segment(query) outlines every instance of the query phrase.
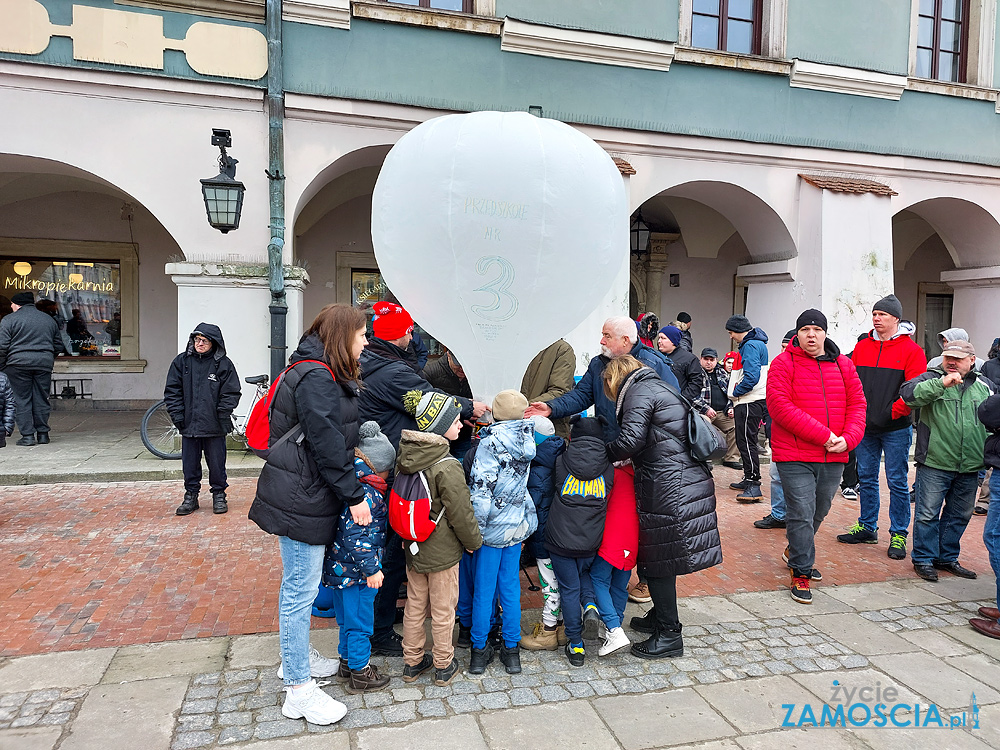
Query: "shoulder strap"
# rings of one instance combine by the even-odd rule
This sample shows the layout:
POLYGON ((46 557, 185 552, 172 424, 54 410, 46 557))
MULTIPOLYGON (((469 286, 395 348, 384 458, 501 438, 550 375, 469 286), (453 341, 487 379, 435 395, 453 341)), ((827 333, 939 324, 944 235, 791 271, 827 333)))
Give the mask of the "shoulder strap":
MULTIPOLYGON (((277 398, 278 389, 284 382, 285 375, 291 371, 299 364, 308 363, 320 365, 330 372, 332 378, 336 381, 336 377, 329 365, 319 360, 299 360, 285 368, 279 375, 275 385, 275 392, 268 406, 268 422, 270 423, 275 402, 277 398)), ((288 440, 295 440, 296 443, 301 443, 303 436, 303 430, 300 422, 299 422, 279 438, 268 450, 272 450, 288 440)), ((294 384, 298 386, 298 381, 294 384)))
MULTIPOLYGON (((425 473, 426 469, 418 471, 425 490, 429 498, 433 498, 425 473)), ((459 460, 449 454, 434 462, 426 468, 429 468, 448 460, 458 461, 459 460)), ((435 527, 436 527, 446 512, 443 501, 441 508, 437 517, 433 522, 435 527)))

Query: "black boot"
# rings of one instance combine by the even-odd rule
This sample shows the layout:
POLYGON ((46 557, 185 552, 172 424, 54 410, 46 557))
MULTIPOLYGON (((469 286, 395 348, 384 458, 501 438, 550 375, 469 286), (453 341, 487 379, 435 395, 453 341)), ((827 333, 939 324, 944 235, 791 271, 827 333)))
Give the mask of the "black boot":
POLYGON ((22 435, 22 437, 16 441, 16 445, 21 446, 34 446, 38 443, 36 443, 35 435, 33 434, 22 435))
POLYGON ((224 491, 220 492, 212 492, 213 504, 213 514, 225 514, 228 510, 226 495, 224 491))
POLYGON ((491 642, 487 640, 485 646, 480 649, 473 646, 471 650, 469 673, 475 675, 479 675, 484 673, 487 666, 493 661, 496 652, 491 642))
POLYGON ((49 432, 38 432, 36 437, 38 445, 50 444, 49 432))
POLYGON ((655 626, 656 620, 655 607, 642 616, 633 616, 630 621, 630 628, 637 632, 651 634, 655 632, 655 626))
POLYGON ((683 645, 681 631, 682 627, 680 623, 666 628, 657 621, 655 631, 651 637, 645 641, 632 644, 631 653, 639 658, 654 659, 683 656, 683 645))
POLYGON ((176 515, 183 516, 190 514, 199 508, 198 497, 198 492, 186 491, 184 497, 183 502, 175 511, 176 515))
POLYGON ((520 674, 522 670, 519 657, 519 645, 508 649, 504 643, 500 650, 500 661, 504 664, 507 674, 520 674))
POLYGON ((467 627, 459 623, 457 640, 455 645, 458 648, 466 649, 471 647, 471 626, 467 627))

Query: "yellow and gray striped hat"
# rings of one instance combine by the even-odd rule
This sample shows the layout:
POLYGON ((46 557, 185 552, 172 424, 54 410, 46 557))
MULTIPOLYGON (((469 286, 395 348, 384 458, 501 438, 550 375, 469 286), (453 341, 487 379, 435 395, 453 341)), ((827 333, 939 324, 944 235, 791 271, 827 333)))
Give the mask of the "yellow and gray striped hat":
POLYGON ((418 430, 444 436, 461 413, 461 405, 454 397, 443 393, 430 391, 425 393, 414 390, 406 393, 403 399, 404 408, 415 417, 418 430))

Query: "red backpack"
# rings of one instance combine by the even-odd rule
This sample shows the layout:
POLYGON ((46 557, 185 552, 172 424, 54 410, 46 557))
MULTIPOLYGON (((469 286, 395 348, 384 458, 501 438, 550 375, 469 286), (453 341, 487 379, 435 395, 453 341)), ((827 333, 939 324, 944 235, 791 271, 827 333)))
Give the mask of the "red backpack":
MULTIPOLYGON (((423 470, 412 474, 400 473, 396 475, 388 500, 388 518, 391 528, 404 539, 413 542, 410 546, 411 554, 417 554, 419 547, 416 543, 426 541, 446 512, 443 505, 436 519, 431 520, 431 493, 423 470)), ((431 464, 431 466, 446 460, 458 460, 450 456, 446 456, 431 464)))
POLYGON ((271 434, 270 430, 271 410, 274 396, 279 386, 284 383, 286 374, 299 364, 308 363, 320 365, 328 371, 336 381, 336 378, 331 368, 324 362, 317 360, 299 360, 283 370, 269 388, 265 397, 257 401, 252 409, 247 422, 245 434, 247 439, 248 447, 257 455, 266 460, 270 451, 287 440, 297 438, 302 432, 301 424, 297 424, 282 436, 271 446, 270 442, 271 434))

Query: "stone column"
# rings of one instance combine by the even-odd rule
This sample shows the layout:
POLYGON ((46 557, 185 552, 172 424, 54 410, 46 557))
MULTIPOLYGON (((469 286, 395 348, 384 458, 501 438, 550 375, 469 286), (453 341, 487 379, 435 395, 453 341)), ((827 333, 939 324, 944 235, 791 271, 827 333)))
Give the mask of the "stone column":
POLYGON ((677 240, 680 235, 675 233, 651 233, 650 240, 650 253, 644 264, 646 271, 645 275, 646 309, 639 312, 653 312, 664 326, 668 323, 662 315, 662 276, 668 265, 667 247, 677 240))
MULTIPOLYGON (((178 351, 183 350, 193 329, 201 322, 214 323, 221 328, 226 345, 227 354, 233 361, 241 378, 268 373, 270 364, 269 351, 270 334, 268 269, 266 265, 181 262, 166 264, 165 271, 178 287, 178 351)), ((303 289, 310 279, 303 268, 285 266, 286 297, 288 306, 286 341, 289 355, 294 349, 303 331, 302 310, 303 289)), ((247 408, 253 388, 244 388, 244 402, 240 407, 247 408)))

